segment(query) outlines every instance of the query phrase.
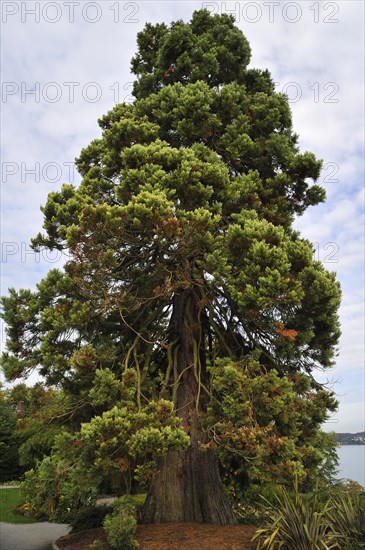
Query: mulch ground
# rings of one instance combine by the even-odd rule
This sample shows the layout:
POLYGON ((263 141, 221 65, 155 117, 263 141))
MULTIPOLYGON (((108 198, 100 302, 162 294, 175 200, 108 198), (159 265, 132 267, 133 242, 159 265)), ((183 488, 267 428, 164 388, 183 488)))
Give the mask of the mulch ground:
MULTIPOLYGON (((139 543, 139 550, 255 550, 256 544, 249 541, 256 531, 256 527, 247 525, 221 526, 202 524, 187 524, 164 524, 142 525, 138 526, 136 537, 139 543)), ((56 543, 61 550, 89 550, 89 546, 96 539, 100 539, 104 545, 104 550, 110 550, 103 529, 100 528, 73 534, 60 538, 56 543)))

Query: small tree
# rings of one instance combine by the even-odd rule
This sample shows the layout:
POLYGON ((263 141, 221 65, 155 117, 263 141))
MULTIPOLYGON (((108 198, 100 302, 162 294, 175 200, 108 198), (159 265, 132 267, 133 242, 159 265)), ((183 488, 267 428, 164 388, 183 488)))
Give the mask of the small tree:
POLYGON ((16 412, 10 399, 7 390, 4 390, 0 383, 0 483, 11 481, 18 478, 22 472, 22 469, 19 463, 19 456, 18 452, 19 440, 19 436, 16 430, 16 412))
POLYGON ((144 522, 193 521, 225 524, 235 521, 219 475, 217 450, 231 454, 247 476, 265 463, 290 475, 318 465, 324 456, 318 448, 319 425, 336 406, 333 396, 312 379, 313 368, 331 366, 339 336, 337 311, 340 299, 339 283, 313 256, 313 246, 291 227, 295 216, 324 200, 325 191, 314 183, 320 175, 321 163, 312 153, 299 151, 297 135, 293 131, 287 97, 276 92, 268 71, 248 69, 250 46, 229 15, 212 16, 205 10, 195 12, 190 22, 150 25, 138 34, 138 52, 132 61, 135 102, 118 105, 98 121, 104 133, 82 151, 76 163, 83 180, 78 188, 65 184, 59 192, 50 193, 44 210, 44 233, 33 239, 33 248, 68 249, 70 257, 63 271, 51 270, 35 292, 13 290, 2 300, 8 329, 8 351, 1 360, 7 377, 15 378, 37 367, 50 384, 60 384, 74 405, 70 419, 91 422, 81 433, 101 426, 100 449, 111 438, 105 423, 109 414, 119 418, 121 432, 113 435, 114 452, 108 456, 125 469, 134 441, 119 447, 129 414, 144 432, 146 452, 142 461, 158 460, 143 513, 144 522), (154 417, 149 428, 144 408, 151 406, 157 410, 163 400, 171 402, 166 418, 154 417), (132 374, 132 394, 119 380, 132 374), (170 437, 164 437, 166 422, 170 425, 170 437), (247 395, 246 381, 252 391, 247 395))

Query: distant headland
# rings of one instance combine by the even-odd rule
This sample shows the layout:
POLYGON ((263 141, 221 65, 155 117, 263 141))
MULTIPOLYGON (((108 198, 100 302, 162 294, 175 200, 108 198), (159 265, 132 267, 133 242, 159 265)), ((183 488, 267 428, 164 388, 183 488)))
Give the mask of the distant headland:
POLYGON ((365 445, 365 431, 352 434, 354 433, 337 433, 333 435, 335 435, 337 440, 340 445, 365 445))

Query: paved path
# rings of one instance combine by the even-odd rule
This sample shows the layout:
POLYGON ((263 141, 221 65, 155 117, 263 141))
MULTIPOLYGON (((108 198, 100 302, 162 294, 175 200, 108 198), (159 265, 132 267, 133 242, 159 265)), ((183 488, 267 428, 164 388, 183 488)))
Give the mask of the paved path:
POLYGON ((69 532, 70 526, 63 524, 44 523, 24 524, 15 524, 0 522, 0 550, 50 550, 53 541, 65 535, 69 532))

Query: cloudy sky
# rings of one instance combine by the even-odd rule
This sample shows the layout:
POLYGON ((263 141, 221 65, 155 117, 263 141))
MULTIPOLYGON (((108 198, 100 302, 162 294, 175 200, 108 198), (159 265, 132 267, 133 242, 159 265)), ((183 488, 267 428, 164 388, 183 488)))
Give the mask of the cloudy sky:
MULTIPOLYGON (((50 191, 58 189, 63 182, 79 183, 79 176, 73 169, 73 161, 83 147, 101 134, 96 120, 118 102, 131 100, 130 60, 136 50, 136 35, 147 22, 170 22, 177 19, 189 20, 193 11, 205 7, 214 13, 229 12, 235 15, 237 24, 250 41, 252 52, 251 67, 269 68, 280 92, 288 93, 293 113, 295 131, 299 134, 301 150, 312 151, 325 162, 320 183, 327 189, 327 203, 311 209, 296 222, 296 227, 315 243, 316 255, 329 269, 337 272, 343 291, 343 300, 340 312, 343 332, 337 366, 329 372, 316 374, 321 381, 328 380, 337 393, 340 404, 340 410, 324 428, 339 431, 363 431, 365 427, 364 394, 365 390, 363 333, 364 329, 363 265, 364 211, 363 193, 364 149, 364 25, 364 2, 350 0, 331 2, 299 1, 216 2, 164 1, 80 1, 2 1, 1 6, 1 60, 2 68, 1 124, 2 136, 1 159, 1 295, 6 294, 8 287, 33 288, 47 270, 62 262, 57 254, 45 253, 35 255, 29 248, 29 240, 41 230, 42 216, 39 209, 50 191)), ((4 330, 2 326, 0 344, 4 346, 4 330)))

